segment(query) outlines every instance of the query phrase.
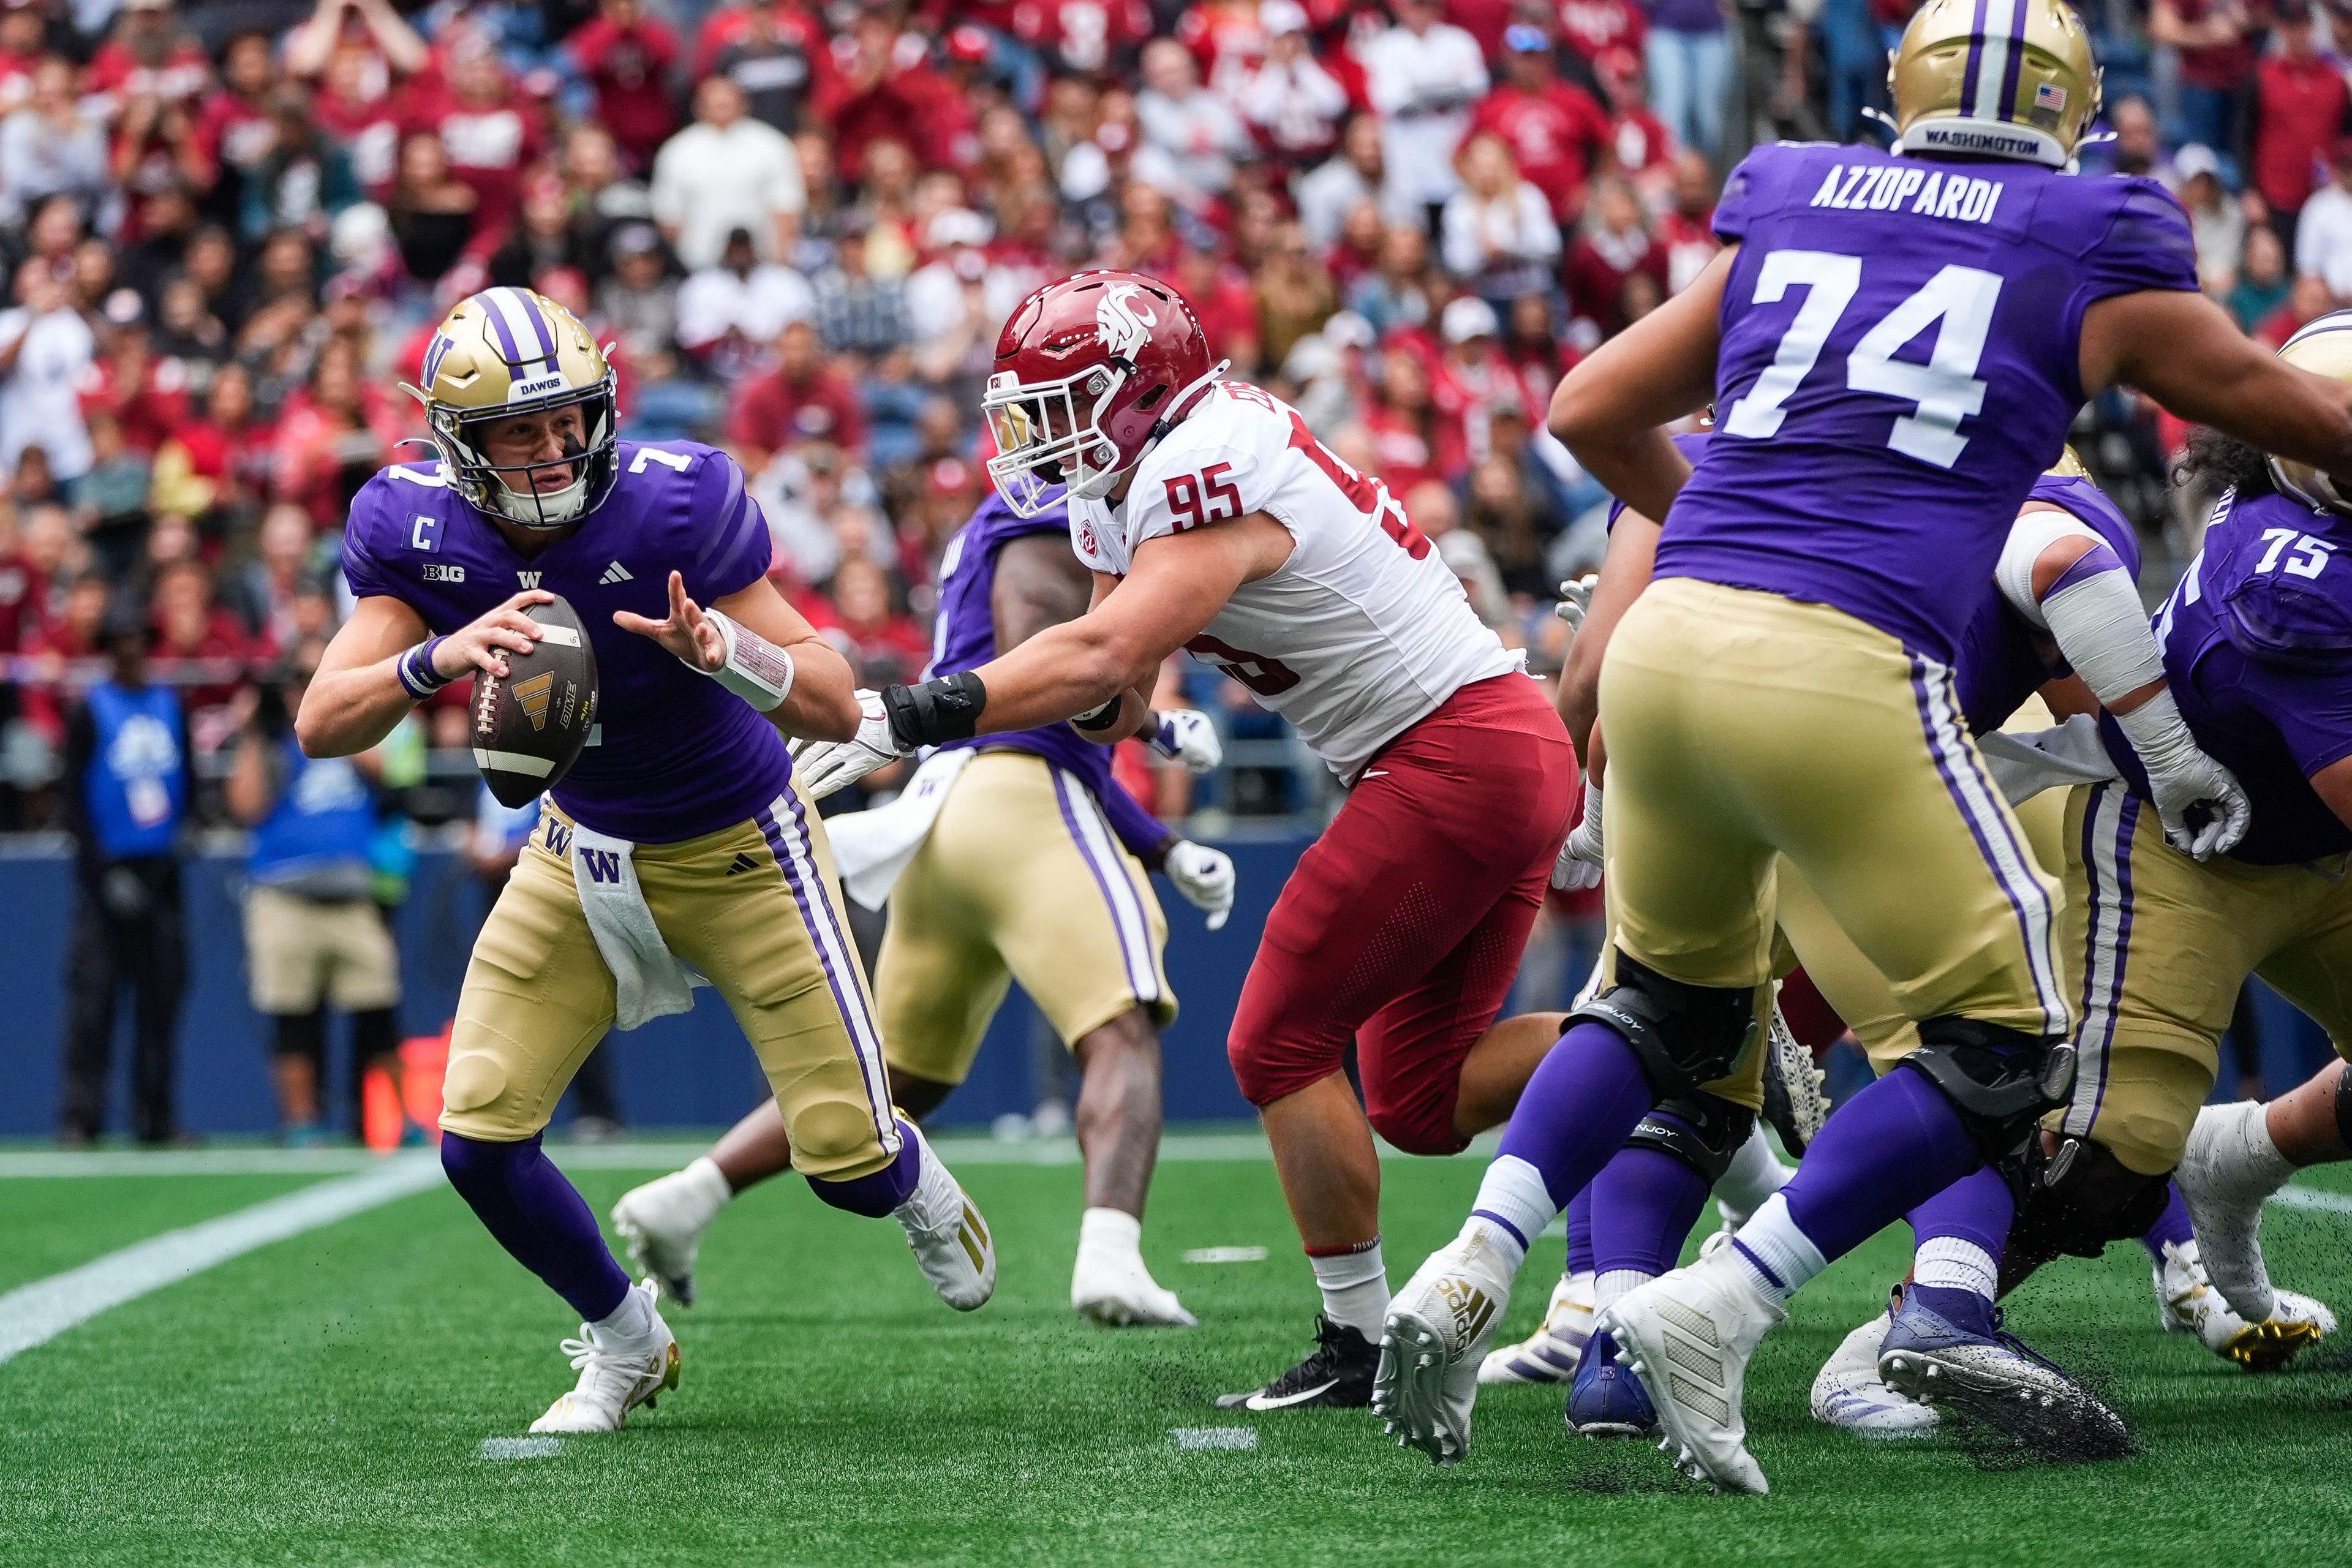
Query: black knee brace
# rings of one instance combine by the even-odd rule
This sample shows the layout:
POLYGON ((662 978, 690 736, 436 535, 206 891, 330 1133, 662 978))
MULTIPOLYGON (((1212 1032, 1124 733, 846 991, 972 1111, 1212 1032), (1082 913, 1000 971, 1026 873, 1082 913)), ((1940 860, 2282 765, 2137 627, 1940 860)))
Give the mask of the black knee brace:
POLYGON ((2061 1038, 2041 1037, 1966 1017, 1947 1016, 1920 1022, 1921 1047, 1900 1064, 1924 1074, 1955 1105, 1988 1162, 1999 1163, 2013 1157, 2027 1143, 2042 1116, 2063 1103, 2072 1089, 2075 1058, 2074 1047, 2061 1038))
POLYGON ((1689 1095, 1701 1085, 1727 1074, 1754 1033, 1753 988, 1706 987, 1677 982, 1630 958, 1620 949, 1616 955, 1617 983, 1570 1014, 1569 1020, 1590 1019, 1604 1024, 1622 1036, 1635 1051, 1651 1087, 1662 1100, 1689 1095))
POLYGON ((2143 1236, 2161 1215, 2168 1199, 2168 1176, 2135 1173, 2103 1145, 2085 1138, 2066 1137, 2046 1153, 2042 1138, 2029 1139, 2025 1152, 2000 1167, 2017 1198, 2017 1214, 2002 1259, 2000 1288, 2004 1292, 2044 1263, 2059 1256, 2098 1257, 2108 1242, 2143 1236))
POLYGON ((1678 1158, 1702 1177, 1710 1187, 1720 1179, 1754 1129, 1756 1112, 1709 1093, 1700 1091, 1662 1101, 1629 1135, 1626 1146, 1654 1148, 1678 1158))

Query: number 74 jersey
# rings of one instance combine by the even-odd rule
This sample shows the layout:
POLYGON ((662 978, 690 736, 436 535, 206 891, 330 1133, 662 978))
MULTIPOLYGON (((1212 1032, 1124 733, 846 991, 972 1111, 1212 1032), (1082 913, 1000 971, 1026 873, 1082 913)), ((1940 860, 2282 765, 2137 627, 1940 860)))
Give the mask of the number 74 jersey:
POLYGON ((1718 236, 1741 247, 1726 280, 1717 375, 1717 437, 1672 510, 1655 570, 1831 605, 1893 635, 1913 650, 1948 663, 2021 501, 2057 457, 2081 402, 2079 331, 2088 306, 2117 293, 2198 288, 2191 231, 2179 204, 2152 180, 2070 175, 2029 163, 1903 157, 1864 147, 1785 144, 1757 149, 1733 173, 1713 221, 1718 236))
POLYGON ((1138 550, 1152 540, 1257 511, 1275 517, 1293 536, 1293 553, 1275 574, 1241 586, 1187 649, 1247 686, 1262 705, 1284 715, 1334 773, 1349 783, 1379 749, 1467 684, 1518 669, 1522 663, 1474 613, 1457 579, 1380 480, 1360 474, 1319 444, 1295 409, 1251 384, 1223 381, 1138 463, 1127 497, 1116 502, 1073 498, 1069 504, 1073 548, 1096 571, 1125 577, 1138 550))

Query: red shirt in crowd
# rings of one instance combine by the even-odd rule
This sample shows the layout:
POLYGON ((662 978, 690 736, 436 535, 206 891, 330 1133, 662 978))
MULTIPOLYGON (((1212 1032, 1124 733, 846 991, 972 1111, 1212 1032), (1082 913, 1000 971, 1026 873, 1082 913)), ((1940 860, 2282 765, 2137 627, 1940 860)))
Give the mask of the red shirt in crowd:
POLYGON ((275 146, 275 121, 266 107, 229 89, 223 89, 210 95, 197 118, 196 133, 206 156, 215 163, 247 171, 257 168, 275 146))
POLYGON ((1570 47, 1588 61, 1598 60, 1604 52, 1622 47, 1640 53, 1648 27, 1645 12, 1632 0, 1560 0, 1558 10, 1561 36, 1570 47))
POLYGON ((1417 486, 1427 481, 1447 482, 1468 470, 1466 447, 1459 425, 1433 412, 1424 419, 1383 405, 1368 408, 1363 423, 1371 439, 1379 473, 1392 495, 1402 500, 1417 486))
POLYGON ((2319 183, 2318 165, 2344 127, 2347 110, 2347 88, 2343 75, 2316 56, 2300 59, 2283 55, 2264 57, 2257 68, 2255 129, 2251 158, 2252 183, 2273 207, 2285 213, 2298 212, 2319 183))
POLYGON ((437 77, 427 75, 417 78, 405 118, 410 128, 436 131, 445 144, 452 175, 472 186, 478 194, 477 231, 484 232, 509 222, 518 207, 522 172, 546 154, 546 139, 538 116, 528 102, 518 102, 514 94, 500 102, 483 106, 463 105, 437 77))
POLYGON ((104 357, 91 365, 81 386, 80 400, 84 414, 106 413, 115 418, 130 448, 150 456, 187 420, 189 414, 184 369, 178 361, 142 360, 127 390, 123 383, 124 371, 117 360, 104 357))
POLYGON ((595 91, 595 117, 637 168, 649 167, 657 150, 676 128, 677 117, 666 78, 680 52, 677 36, 659 21, 647 17, 624 27, 600 14, 572 33, 565 45, 595 91))
MULTIPOLYGON (((2252 73, 2254 63, 2253 49, 2242 34, 2238 40, 2226 44, 2200 46, 2179 48, 2179 75, 2182 82, 2221 92, 2239 89, 2252 73)), ((2173 7, 2182 23, 2193 26, 2221 8, 2225 0, 2172 0, 2173 7)))
POLYGON ((1580 237, 1569 253, 1566 276, 1572 310, 1600 325, 1605 334, 1613 334, 1627 323, 1622 297, 1627 279, 1638 273, 1653 277, 1663 299, 1671 282, 1666 248, 1637 230, 1624 235, 1605 232, 1580 237))
POLYGON ((1515 0, 1447 0, 1443 8, 1445 21, 1470 33, 1489 62, 1501 56, 1504 32, 1517 20, 1515 0))
POLYGON ((22 106, 29 99, 32 73, 42 56, 37 52, 25 56, 0 49, 0 115, 22 106))
POLYGON ((0 557, 0 652, 14 653, 28 649, 39 629, 47 586, 39 571, 22 556, 0 557))
MULTIPOLYGON (((394 94, 347 101, 323 90, 313 100, 311 111, 313 121, 344 148, 352 162, 353 174, 372 199, 380 200, 388 195, 397 173, 397 146, 405 127, 394 94)), ((420 122, 412 128, 430 131, 434 127, 420 122)))
POLYGON ((1631 176, 1670 163, 1675 148, 1671 134, 1649 108, 1638 105, 1617 114, 1612 121, 1608 143, 1620 171, 1631 176))
POLYGON ((850 452, 862 449, 866 435, 864 413, 856 390, 845 378, 822 368, 803 381, 790 380, 781 369, 758 377, 744 387, 726 427, 729 440, 747 451, 774 453, 811 441, 828 441, 850 452))
POLYGON ((194 39, 184 38, 173 45, 160 66, 142 66, 121 42, 111 39, 100 47, 89 66, 85 86, 87 92, 109 96, 118 109, 131 98, 152 95, 167 100, 193 103, 212 81, 211 60, 194 39))
POLYGON ((956 162, 959 150, 974 147, 972 110, 961 93, 925 62, 922 49, 892 46, 889 58, 877 67, 866 58, 866 41, 845 36, 834 40, 835 71, 820 89, 814 103, 816 119, 832 130, 842 179, 854 184, 860 178, 865 152, 874 142, 888 138, 905 142, 926 168, 949 167, 956 162))
POLYGON ((1555 80, 1539 93, 1528 93, 1507 83, 1493 89, 1475 106, 1469 134, 1496 133, 1510 147, 1522 176, 1544 193, 1557 218, 1570 219, 1581 207, 1589 169, 1609 146, 1611 128, 1607 115, 1591 94, 1570 83, 1555 80))

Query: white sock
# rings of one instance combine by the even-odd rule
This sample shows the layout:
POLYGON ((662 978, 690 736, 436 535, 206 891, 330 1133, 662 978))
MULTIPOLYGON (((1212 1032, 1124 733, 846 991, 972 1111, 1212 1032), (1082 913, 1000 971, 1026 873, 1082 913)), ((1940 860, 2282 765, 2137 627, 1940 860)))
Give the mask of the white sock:
POLYGON ((1083 1269, 1092 1261, 1100 1264, 1122 1265, 1131 1262, 1139 1265, 1140 1220, 1136 1216, 1109 1207, 1089 1207, 1082 1212, 1077 1259, 1078 1268, 1083 1269))
POLYGON ((1309 1258, 1322 1298, 1324 1312, 1333 1322, 1352 1328, 1374 1344, 1379 1342, 1391 1296, 1379 1237, 1351 1251, 1309 1258))
POLYGON ((650 1291, 633 1286, 612 1312, 591 1325, 598 1339, 617 1341, 625 1343, 638 1343, 651 1339, 655 1331, 656 1318, 650 1291))
POLYGON ((678 1173, 681 1193, 690 1197, 698 1205, 698 1222, 704 1226, 732 1200, 734 1192, 727 1177, 712 1159, 706 1155, 698 1158, 678 1173))
POLYGON ((1914 1282, 1921 1286, 1966 1289, 1991 1301, 1998 1289, 1998 1264, 1985 1249, 1962 1238, 1948 1237, 1932 1237, 1917 1249, 1913 1276, 1914 1282))
POLYGON ((1507 1154, 1492 1161, 1483 1177, 1468 1226, 1486 1226, 1491 1240, 1516 1268, 1534 1239, 1542 1234, 1560 1211, 1550 1196, 1539 1171, 1528 1162, 1507 1154))
POLYGON ((1656 1276, 1639 1269, 1616 1269, 1599 1273, 1595 1278, 1595 1311, 1605 1309, 1625 1293, 1654 1279, 1656 1276))
POLYGON ((1727 1220, 1737 1226, 1743 1223, 1791 1178, 1795 1168, 1780 1162, 1759 1122, 1733 1157, 1723 1176, 1714 1185, 1713 1194, 1727 1220))
POLYGON ((1828 1266, 1819 1250, 1792 1220, 1784 1196, 1777 1193, 1768 1199, 1739 1230, 1728 1252, 1747 1272, 1760 1292, 1784 1309, 1792 1296, 1828 1266))
POLYGON ((2221 1136, 2217 1142, 2218 1173, 2235 1191, 2248 1197, 2266 1197, 2286 1184, 2297 1168, 2278 1148, 2268 1130, 2266 1103, 2247 1101, 2201 1112, 2222 1121, 2221 1136))

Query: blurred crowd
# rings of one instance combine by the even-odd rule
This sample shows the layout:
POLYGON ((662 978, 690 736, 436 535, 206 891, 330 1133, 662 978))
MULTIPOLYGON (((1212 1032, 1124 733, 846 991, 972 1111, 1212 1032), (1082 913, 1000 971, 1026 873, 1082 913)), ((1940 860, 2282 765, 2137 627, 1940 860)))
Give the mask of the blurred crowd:
MULTIPOLYGON (((977 395, 999 324, 1036 284, 1090 265, 1136 268, 1179 284, 1232 369, 1293 400, 1341 458, 1386 479, 1491 620, 1542 669, 1558 658, 1550 588, 1599 558, 1606 500, 1542 426, 1549 392, 1578 357, 1686 284, 1716 250, 1708 219, 1722 172, 1759 138, 1864 135, 1910 0, 0 0, 0 828, 54 824, 74 703, 105 671, 109 629, 143 628, 152 671, 184 700, 197 821, 223 822, 233 742, 347 607, 336 560, 348 500, 380 465, 425 456, 412 381, 432 326, 457 298, 489 284, 529 286, 570 307, 614 346, 627 437, 722 443, 741 460, 771 520, 783 588, 875 685, 920 671, 937 560, 982 492, 977 395)), ((2345 137, 2352 0, 2094 2, 2114 135, 2093 162, 2164 178, 2192 212, 2207 288, 2268 339, 2352 298, 2352 141, 2345 137)), ((2162 482, 2179 433, 2120 395, 2086 413, 2078 445, 2168 560, 2188 544, 2162 482)), ((406 746, 463 775, 464 687, 423 714, 406 746)), ((1198 669, 1176 676, 1242 740, 1281 741, 1280 725, 1198 669)), ((1272 810, 1304 805, 1279 770, 1252 798, 1272 810)), ((452 783, 445 815, 470 812, 472 792, 452 783)))

